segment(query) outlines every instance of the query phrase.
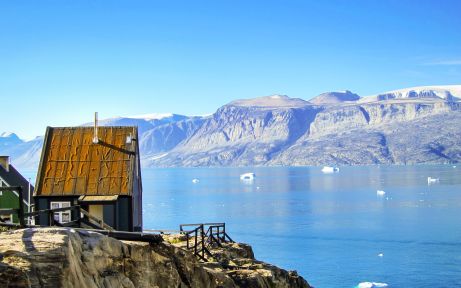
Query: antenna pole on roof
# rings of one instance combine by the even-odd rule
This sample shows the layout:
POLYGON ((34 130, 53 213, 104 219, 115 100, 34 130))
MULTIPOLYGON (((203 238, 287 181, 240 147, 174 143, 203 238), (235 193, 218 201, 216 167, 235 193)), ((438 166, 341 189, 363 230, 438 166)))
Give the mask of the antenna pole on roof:
POLYGON ((96 144, 99 142, 98 135, 98 112, 95 112, 94 117, 94 132, 93 143, 96 144))

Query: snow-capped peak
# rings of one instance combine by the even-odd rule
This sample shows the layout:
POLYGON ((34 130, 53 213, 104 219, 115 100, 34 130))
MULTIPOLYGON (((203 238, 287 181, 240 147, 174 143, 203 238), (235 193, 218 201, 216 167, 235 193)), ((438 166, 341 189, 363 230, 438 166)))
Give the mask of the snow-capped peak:
POLYGON ((400 89, 386 92, 362 98, 363 102, 377 101, 384 100, 399 99, 422 98, 442 99, 448 101, 455 101, 461 99, 461 85, 441 85, 439 86, 423 86, 400 89))
POLYGON ((161 120, 167 118, 173 117, 174 114, 172 113, 148 113, 150 114, 145 114, 139 115, 129 116, 125 118, 142 119, 143 119, 147 121, 156 120, 161 120))
POLYGON ((344 91, 330 92, 323 93, 315 97, 308 101, 311 103, 319 105, 332 104, 338 104, 346 102, 352 102, 360 100, 360 96, 348 90, 342 90, 344 91))
POLYGON ((306 106, 307 102, 301 99, 295 98, 291 98, 285 95, 274 94, 276 95, 265 96, 256 98, 248 99, 243 99, 232 101, 229 105, 245 107, 295 107, 306 106))
POLYGON ((417 92, 426 91, 431 91, 442 92, 446 91, 450 92, 454 96, 461 96, 461 85, 438 85, 434 86, 423 86, 408 88, 391 91, 392 92, 400 92, 398 91, 405 92, 413 91, 417 92))
POLYGON ((1 134, 0 132, 0 137, 3 138, 8 138, 18 136, 15 133, 11 132, 2 132, 1 134))

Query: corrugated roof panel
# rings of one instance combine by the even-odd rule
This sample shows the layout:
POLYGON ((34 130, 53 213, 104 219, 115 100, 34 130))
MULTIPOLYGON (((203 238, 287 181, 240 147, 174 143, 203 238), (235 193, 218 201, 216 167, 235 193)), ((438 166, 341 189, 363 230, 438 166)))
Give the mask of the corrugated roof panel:
POLYGON ((120 184, 120 189, 122 192, 123 193, 127 193, 128 191, 129 180, 127 176, 124 175, 128 175, 130 171, 129 166, 129 162, 125 162, 123 163, 122 164, 122 173, 120 176, 121 181, 120 184))
MULTIPOLYGON (((123 161, 113 161, 117 158, 113 156, 112 161, 113 159, 112 164, 111 170, 113 171, 112 176, 109 180, 110 180, 109 187, 109 189, 113 189, 116 187, 121 190, 121 181, 123 165, 123 161)), ((121 146, 121 143, 125 142, 124 141, 124 134, 121 133, 117 131, 114 134, 115 138, 114 139, 114 143, 116 143, 121 146)))
MULTIPOLYGON (((100 166, 99 175, 98 187, 97 188, 99 192, 98 194, 110 194, 109 186, 110 180, 108 178, 112 176, 111 165, 111 161, 116 151, 116 150, 110 148, 105 146, 101 150, 102 155, 101 156, 102 161, 100 166)), ((112 143, 118 147, 117 143, 114 142, 113 129, 108 129, 104 132, 106 132, 105 137, 107 143, 112 143)))
POLYGON ((80 196, 78 200, 81 202, 93 202, 110 201, 115 201, 118 199, 118 195, 111 195, 109 196, 80 196))
POLYGON ((127 135, 137 136, 136 127, 98 127, 98 133, 99 143, 93 144, 93 127, 76 127, 74 128, 49 128, 45 142, 45 149, 43 158, 39 168, 39 176, 36 195, 132 195, 132 177, 136 176, 131 174, 135 159, 136 144, 125 144, 127 135))

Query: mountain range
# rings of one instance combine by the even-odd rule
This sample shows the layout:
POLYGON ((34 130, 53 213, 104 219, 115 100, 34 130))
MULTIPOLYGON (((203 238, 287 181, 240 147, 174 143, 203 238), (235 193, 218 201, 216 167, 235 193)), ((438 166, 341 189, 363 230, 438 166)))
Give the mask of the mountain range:
MULTIPOLYGON (((461 161, 461 85, 445 86, 428 86, 403 89, 362 97, 350 91, 330 92, 321 94, 308 101, 283 95, 275 95, 250 99, 236 100, 221 107, 210 116, 187 116, 175 114, 153 114, 128 117, 118 117, 101 120, 99 125, 138 125, 140 146, 143 167, 210 166, 299 165, 332 165, 454 163, 461 161)), ((0 138, 0 154, 10 155, 14 164, 22 169, 37 169, 43 137, 23 142, 15 133, 1 133, 0 138)))

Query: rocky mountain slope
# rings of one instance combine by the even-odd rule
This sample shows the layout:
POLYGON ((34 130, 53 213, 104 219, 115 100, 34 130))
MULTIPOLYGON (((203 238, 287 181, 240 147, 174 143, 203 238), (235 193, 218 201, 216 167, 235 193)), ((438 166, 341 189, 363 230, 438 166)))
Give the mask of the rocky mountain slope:
POLYGON ((166 154, 146 161, 148 165, 157 166, 286 165, 310 165, 387 164, 434 163, 461 162, 461 107, 459 86, 434 89, 405 89, 362 98, 349 91, 322 94, 308 101, 283 97, 283 102, 273 96, 231 103, 222 107, 191 136, 166 154))
MULTIPOLYGON (((447 86, 431 86, 410 88, 386 92, 366 97, 362 97, 350 91, 324 93, 308 101, 283 95, 276 95, 251 99, 236 100, 220 108, 209 117, 188 117, 174 114, 146 117, 114 118, 101 121, 102 125, 138 125, 140 133, 140 145, 143 166, 241 166, 264 165, 389 164, 431 163, 449 163, 461 161, 460 137, 461 133, 461 85, 447 86)), ((0 140, 0 153, 13 155, 16 164, 33 166, 38 162, 36 145, 31 151, 27 149, 28 142, 3 147, 0 140)))
POLYGON ((43 142, 43 137, 41 136, 29 141, 24 141, 17 136, 16 134, 12 133, 0 133, 0 155, 6 155, 11 156, 11 161, 12 159, 14 165, 18 168, 26 170, 31 169, 37 170, 40 158, 43 142))
POLYGON ((278 287, 309 288, 309 284, 294 271, 290 272, 254 259, 251 247, 247 245, 234 243, 222 248, 220 260, 205 262, 199 262, 191 252, 166 242, 155 244, 130 241, 121 241, 93 232, 63 228, 28 228, 14 231, 0 233, 0 287, 188 287, 207 288, 220 287, 225 288, 238 287, 261 288, 278 287))

